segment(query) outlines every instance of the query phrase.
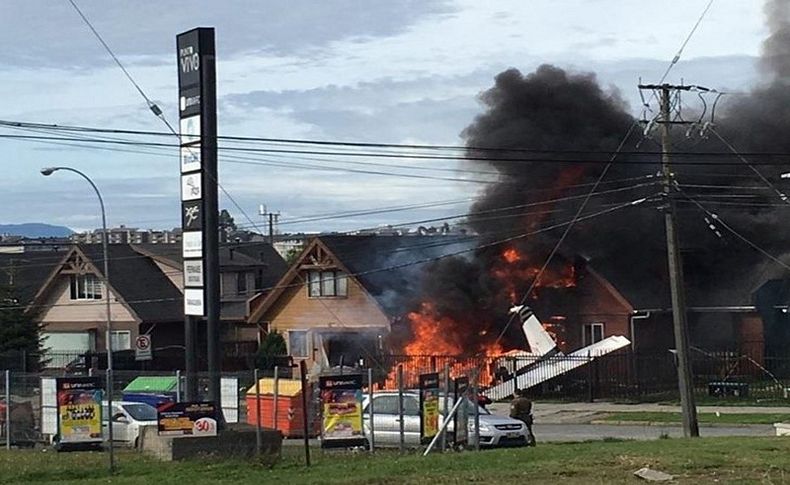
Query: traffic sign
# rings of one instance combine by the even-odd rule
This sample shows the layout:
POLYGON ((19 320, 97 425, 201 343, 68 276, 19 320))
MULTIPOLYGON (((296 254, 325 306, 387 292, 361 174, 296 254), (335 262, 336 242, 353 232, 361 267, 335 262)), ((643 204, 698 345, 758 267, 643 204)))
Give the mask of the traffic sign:
POLYGON ((150 335, 141 335, 136 338, 135 343, 135 360, 140 361, 148 360, 152 360, 152 344, 150 335))

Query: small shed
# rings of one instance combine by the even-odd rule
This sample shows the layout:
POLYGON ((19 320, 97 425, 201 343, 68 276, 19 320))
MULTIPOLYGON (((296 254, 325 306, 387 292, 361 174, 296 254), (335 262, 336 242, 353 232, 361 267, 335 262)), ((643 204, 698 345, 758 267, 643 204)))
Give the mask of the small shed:
MULTIPOLYGON (((274 397, 274 378, 263 378, 259 380, 260 397, 259 406, 262 427, 278 429, 285 437, 293 438, 298 437, 303 437, 304 433, 302 406, 302 394, 301 381, 292 379, 278 379, 278 394, 276 404, 274 397), (274 423, 274 410, 276 406, 277 412, 277 421, 274 423)), ((256 408, 256 389, 254 383, 246 392, 247 416, 247 423, 254 426, 258 425, 258 412, 256 408)), ((308 387, 308 420, 311 421, 310 436, 316 436, 318 432, 316 425, 315 413, 311 413, 309 403, 310 399, 311 387, 308 387)))
POLYGON ((176 401, 178 385, 178 380, 176 376, 140 376, 131 381, 123 390, 123 400, 134 402, 142 402, 156 407, 176 401))

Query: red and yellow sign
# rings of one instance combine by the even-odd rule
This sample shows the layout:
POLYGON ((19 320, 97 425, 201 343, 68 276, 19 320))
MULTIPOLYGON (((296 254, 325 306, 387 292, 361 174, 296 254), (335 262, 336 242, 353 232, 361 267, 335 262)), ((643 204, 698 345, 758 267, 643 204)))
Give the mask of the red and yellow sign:
POLYGON ((88 378, 60 378, 56 379, 58 415, 58 434, 60 443, 99 443, 103 441, 102 430, 102 397, 103 393, 100 380, 96 378, 86 377, 88 378))

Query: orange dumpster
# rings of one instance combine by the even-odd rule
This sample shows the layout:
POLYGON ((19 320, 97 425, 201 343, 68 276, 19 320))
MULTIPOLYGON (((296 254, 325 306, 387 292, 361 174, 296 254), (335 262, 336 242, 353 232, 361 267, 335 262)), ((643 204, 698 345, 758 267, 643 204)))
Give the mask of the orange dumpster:
MULTIPOLYGON (((278 429, 286 438, 304 437, 302 406, 301 380, 283 379, 278 379, 277 422, 274 422, 275 401, 274 396, 274 378, 263 378, 259 381, 260 391, 260 400, 257 405, 260 410, 261 422, 262 427, 278 429)), ((253 426, 257 425, 256 392, 255 385, 251 385, 246 394, 247 414, 247 423, 253 426)), ((310 389, 308 386, 308 416, 310 437, 318 436, 318 421, 311 411, 309 402, 311 398, 310 389)))

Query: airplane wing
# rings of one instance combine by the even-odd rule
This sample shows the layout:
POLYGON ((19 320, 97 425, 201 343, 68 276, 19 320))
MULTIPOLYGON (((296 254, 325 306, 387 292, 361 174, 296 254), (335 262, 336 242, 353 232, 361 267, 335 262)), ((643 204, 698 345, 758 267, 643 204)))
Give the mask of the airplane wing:
POLYGON ((603 340, 578 350, 568 355, 559 354, 533 364, 525 365, 521 369, 528 369, 515 377, 487 389, 482 393, 493 400, 500 400, 514 394, 516 383, 518 389, 527 389, 589 363, 596 358, 615 351, 630 345, 630 341, 624 336, 610 336, 603 340))

